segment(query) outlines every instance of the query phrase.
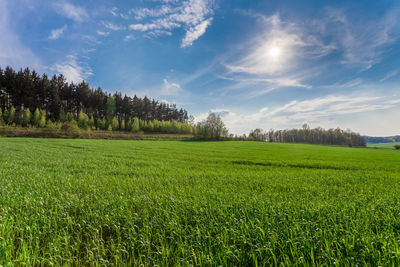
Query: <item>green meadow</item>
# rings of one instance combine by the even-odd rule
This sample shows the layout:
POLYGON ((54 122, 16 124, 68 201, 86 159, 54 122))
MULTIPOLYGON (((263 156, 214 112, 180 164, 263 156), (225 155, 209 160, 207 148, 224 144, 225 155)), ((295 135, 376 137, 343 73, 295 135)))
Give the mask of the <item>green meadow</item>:
POLYGON ((366 145, 369 147, 384 148, 391 149, 395 149, 395 145, 400 145, 400 142, 392 142, 388 143, 370 143, 366 145))
POLYGON ((179 265, 183 266, 196 265, 254 266, 273 265, 343 265, 398 266, 400 262, 400 150, 355 148, 257 142, 132 141, 120 140, 68 139, 0 138, 0 265, 8 266, 31 265, 101 265, 112 266, 129 265, 160 266, 179 265))

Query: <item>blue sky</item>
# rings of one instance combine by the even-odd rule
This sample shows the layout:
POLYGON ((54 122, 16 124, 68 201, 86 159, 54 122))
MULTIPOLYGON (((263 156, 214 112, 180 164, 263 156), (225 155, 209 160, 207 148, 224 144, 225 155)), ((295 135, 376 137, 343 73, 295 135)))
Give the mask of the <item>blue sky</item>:
POLYGON ((218 112, 232 133, 248 133, 252 128, 279 129, 299 127, 304 123, 325 128, 336 127, 347 128, 369 135, 389 135, 400 134, 400 1, 317 1, 153 0, 120 1, 104 0, 73 1, 35 0, 0 0, 0 66, 31 67, 42 73, 63 73, 69 81, 78 82, 84 79, 94 87, 99 86, 109 92, 119 91, 131 95, 147 96, 172 103, 186 109, 199 120, 204 119, 209 111, 218 112))

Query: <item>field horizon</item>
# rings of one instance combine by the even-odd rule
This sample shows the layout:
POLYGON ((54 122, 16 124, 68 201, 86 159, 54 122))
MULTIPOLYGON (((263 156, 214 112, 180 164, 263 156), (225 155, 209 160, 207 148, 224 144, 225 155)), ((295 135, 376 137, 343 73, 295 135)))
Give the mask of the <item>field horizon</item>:
POLYGON ((114 266, 121 265, 321 265, 396 265, 400 263, 400 234, 398 220, 400 213, 399 150, 353 148, 312 145, 238 141, 223 142, 74 139, 57 139, 0 137, 0 149, 7 152, 0 155, 0 264, 57 265, 83 265, 98 264, 114 266))

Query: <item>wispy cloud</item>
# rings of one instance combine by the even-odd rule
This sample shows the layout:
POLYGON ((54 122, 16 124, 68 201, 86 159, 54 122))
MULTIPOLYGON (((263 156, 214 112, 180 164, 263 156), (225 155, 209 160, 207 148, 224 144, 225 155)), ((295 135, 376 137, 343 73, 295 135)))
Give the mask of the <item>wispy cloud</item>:
POLYGON ((329 85, 322 86, 323 88, 332 89, 337 89, 352 88, 356 87, 362 84, 362 79, 358 78, 345 82, 337 82, 333 84, 329 85))
MULTIPOLYGON (((367 112, 392 109, 398 106, 400 99, 390 100, 386 97, 364 96, 329 95, 329 96, 322 97, 306 100, 295 100, 274 108, 266 107, 261 108, 257 112, 248 114, 240 114, 228 109, 212 109, 211 112, 215 112, 219 114, 232 132, 239 134, 246 133, 257 127, 281 129, 299 127, 304 123, 310 123, 316 126, 327 122, 334 119, 339 116, 361 114, 367 112)), ((207 116, 206 112, 195 117, 197 121, 204 119, 207 116)), ((327 127, 336 127, 339 125, 331 125, 327 127)))
POLYGON ((77 56, 73 55, 69 55, 64 62, 59 64, 55 64, 51 69, 54 71, 64 75, 64 76, 68 82, 78 83, 81 82, 89 77, 93 75, 93 72, 89 65, 83 62, 79 61, 78 60, 77 56))
POLYGON ((57 13, 77 22, 82 22, 88 19, 90 17, 89 16, 86 10, 82 7, 74 5, 66 1, 59 1, 54 4, 55 9, 57 13))
POLYGON ((96 33, 101 36, 108 36, 109 34, 109 32, 106 32, 97 30, 96 33))
POLYGON ((67 28, 67 25, 64 25, 60 28, 52 30, 48 38, 48 39, 53 40, 55 40, 59 38, 64 32, 67 28))
POLYGON ((394 70, 388 73, 381 79, 380 78, 380 82, 386 81, 387 80, 393 77, 394 77, 399 74, 399 70, 394 70))
POLYGON ((366 18, 362 20, 358 20, 351 18, 351 14, 342 9, 326 8, 326 15, 324 19, 320 20, 320 24, 323 29, 335 29, 335 31, 329 31, 325 30, 320 33, 324 36, 332 38, 342 53, 343 57, 342 64, 359 67, 363 70, 369 69, 373 66, 381 61, 388 45, 392 44, 399 36, 398 30, 400 25, 398 19, 400 14, 399 9, 392 9, 379 19, 366 18))
POLYGON ((127 42, 131 40, 135 40, 136 39, 134 35, 133 34, 129 34, 124 37, 124 41, 127 42))
POLYGON ((178 83, 170 82, 166 79, 163 79, 163 86, 160 92, 160 96, 177 96, 182 90, 181 86, 178 83))
POLYGON ((114 23, 106 22, 102 21, 101 24, 109 30, 116 31, 122 30, 126 29, 126 27, 122 25, 112 24, 114 23))
POLYGON ((233 54, 232 59, 228 60, 224 65, 227 71, 224 76, 232 79, 236 84, 228 86, 229 90, 240 89, 244 89, 249 97, 256 97, 271 92, 280 88, 291 87, 295 87, 307 89, 311 89, 313 86, 304 81, 316 75, 322 70, 317 70, 309 62, 316 62, 322 57, 337 49, 332 44, 323 42, 318 36, 292 22, 283 21, 278 13, 268 17, 249 11, 241 11, 242 14, 256 18, 264 27, 264 31, 233 54), (244 56, 237 58, 236 54, 244 56))
POLYGON ((195 40, 196 40, 205 33, 208 26, 211 25, 212 19, 213 18, 209 18, 209 19, 203 21, 199 24, 193 27, 192 27, 186 31, 186 34, 183 40, 182 41, 181 47, 183 48, 186 47, 191 46, 195 40))
POLYGON ((209 26, 211 25, 214 5, 212 0, 188 0, 186 1, 162 1, 163 5, 153 8, 137 8, 133 9, 129 12, 138 23, 133 23, 129 25, 129 29, 136 31, 147 32, 149 36, 171 35, 171 31, 175 29, 182 28, 185 30, 185 37, 182 39, 181 48, 192 46, 194 42, 204 34, 209 26))

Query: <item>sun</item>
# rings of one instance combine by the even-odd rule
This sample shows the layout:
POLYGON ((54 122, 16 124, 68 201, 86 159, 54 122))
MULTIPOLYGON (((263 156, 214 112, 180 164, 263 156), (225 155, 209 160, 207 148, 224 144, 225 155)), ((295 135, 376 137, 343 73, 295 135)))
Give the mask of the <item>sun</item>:
POLYGON ((278 59, 281 55, 281 48, 277 46, 274 46, 270 48, 268 52, 268 56, 272 59, 278 59))

